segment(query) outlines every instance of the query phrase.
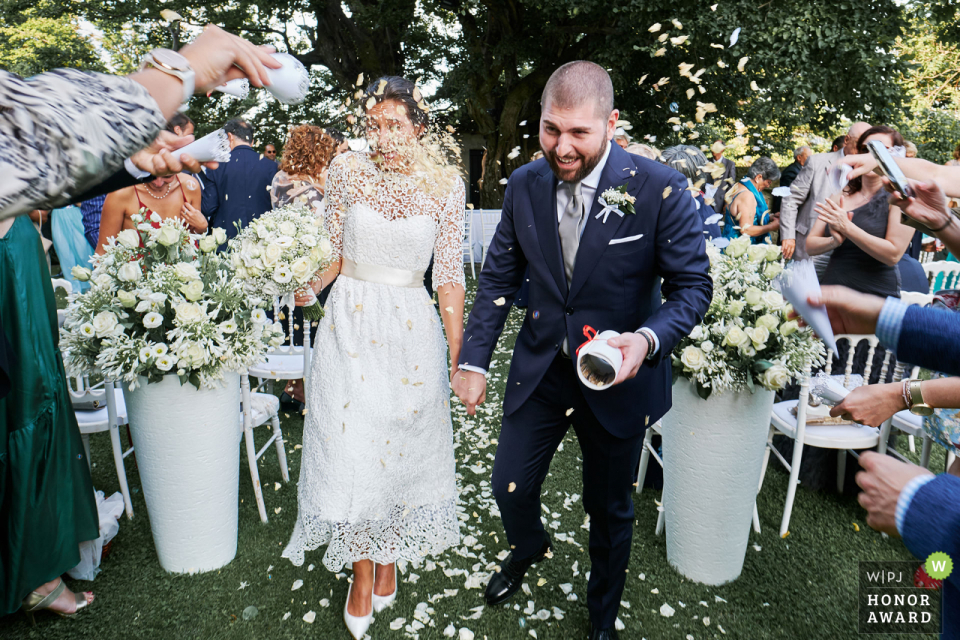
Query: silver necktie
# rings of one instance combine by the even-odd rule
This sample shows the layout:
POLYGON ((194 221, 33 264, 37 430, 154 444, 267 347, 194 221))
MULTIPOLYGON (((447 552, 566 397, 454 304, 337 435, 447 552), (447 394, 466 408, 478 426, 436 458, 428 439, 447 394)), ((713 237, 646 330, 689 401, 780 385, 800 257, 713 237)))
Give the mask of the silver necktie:
POLYGON ((564 182, 560 187, 566 189, 568 196, 568 201, 559 223, 559 230, 564 268, 568 287, 570 286, 580 240, 580 232, 584 216, 583 201, 580 182, 564 182))

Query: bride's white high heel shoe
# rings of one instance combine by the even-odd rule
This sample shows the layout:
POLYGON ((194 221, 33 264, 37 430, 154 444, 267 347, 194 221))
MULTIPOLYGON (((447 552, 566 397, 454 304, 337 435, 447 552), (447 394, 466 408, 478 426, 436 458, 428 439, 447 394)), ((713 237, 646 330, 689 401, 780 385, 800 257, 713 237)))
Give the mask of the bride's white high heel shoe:
POLYGON ((393 567, 395 586, 393 593, 386 596, 379 596, 374 592, 372 596, 373 603, 373 611, 379 613, 390 606, 395 602, 398 590, 398 586, 396 563, 394 563, 393 567))
POLYGON ((373 621, 373 603, 371 600, 371 610, 367 615, 358 617, 353 616, 348 613, 348 608, 352 586, 351 582, 348 592, 343 614, 345 625, 356 640, 361 640, 366 633, 373 621))

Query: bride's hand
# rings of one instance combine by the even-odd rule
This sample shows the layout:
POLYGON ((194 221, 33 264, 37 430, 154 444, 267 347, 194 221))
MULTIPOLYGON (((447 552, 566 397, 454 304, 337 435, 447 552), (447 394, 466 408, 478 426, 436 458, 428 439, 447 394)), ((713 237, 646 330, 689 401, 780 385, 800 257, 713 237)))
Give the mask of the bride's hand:
POLYGON ((313 290, 312 286, 308 286, 296 292, 295 297, 296 306, 304 307, 312 305, 317 300, 317 296, 313 290))

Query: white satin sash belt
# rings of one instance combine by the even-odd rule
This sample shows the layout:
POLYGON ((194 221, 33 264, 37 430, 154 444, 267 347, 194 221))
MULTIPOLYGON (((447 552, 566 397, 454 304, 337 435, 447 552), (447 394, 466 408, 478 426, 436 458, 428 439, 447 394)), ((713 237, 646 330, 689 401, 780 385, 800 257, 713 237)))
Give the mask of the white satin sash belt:
POLYGON ((357 263, 347 258, 343 258, 340 273, 345 276, 355 279, 370 282, 392 286, 412 288, 423 286, 425 271, 410 271, 383 266, 357 263))

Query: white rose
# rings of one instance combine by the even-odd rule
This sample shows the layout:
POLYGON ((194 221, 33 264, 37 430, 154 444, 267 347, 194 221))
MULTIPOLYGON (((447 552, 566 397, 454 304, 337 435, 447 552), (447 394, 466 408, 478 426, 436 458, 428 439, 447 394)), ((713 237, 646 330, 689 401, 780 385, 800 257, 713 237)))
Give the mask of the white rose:
POLYGON ((182 286, 181 285, 180 290, 187 299, 194 302, 200 299, 203 295, 204 286, 202 281, 198 280, 194 280, 182 286))
POLYGON ((283 284, 290 282, 293 276, 289 266, 285 264, 280 264, 275 268, 273 275, 273 280, 278 283, 283 284))
POLYGON ((158 243, 164 246, 171 246, 178 243, 181 238, 181 231, 169 224, 162 226, 160 229, 156 239, 158 243))
POLYGON ((769 244, 771 245, 766 245, 767 249, 766 259, 771 262, 779 260, 782 254, 781 246, 769 244))
POLYGON ((143 321, 144 327, 150 329, 155 328, 159 326, 163 323, 163 317, 161 314, 154 312, 149 312, 143 317, 143 321))
POLYGON ((765 327, 770 332, 776 331, 779 325, 779 319, 775 316, 770 314, 766 314, 757 319, 756 324, 757 327, 765 327))
POLYGON ((212 235, 219 246, 227 242, 227 235, 226 231, 222 228, 216 227, 218 228, 214 228, 212 235))
POLYGON ((739 349, 740 353, 748 357, 752 357, 756 354, 756 350, 752 344, 748 343, 740 346, 739 349))
POLYGON ((320 250, 322 258, 326 258, 331 254, 333 250, 333 246, 331 242, 328 238, 322 238, 318 244, 318 249, 320 250))
POLYGON ((186 324, 198 322, 204 320, 206 317, 200 305, 190 302, 180 302, 174 306, 177 321, 181 324, 186 324))
POLYGON ((279 224, 278 231, 284 236, 295 236, 297 232, 297 225, 290 221, 284 221, 279 224))
POLYGON ((136 282, 140 280, 142 276, 141 266, 139 261, 132 261, 121 266, 118 271, 118 279, 125 282, 136 282))
POLYGON ((765 327, 759 326, 754 328, 749 328, 745 330, 750 339, 757 350, 761 350, 766 347, 766 342, 769 338, 771 332, 765 327))
POLYGON ((80 325, 79 330, 80 335, 87 339, 92 338, 96 336, 96 331, 93 325, 88 322, 86 322, 80 325))
POLYGON ((699 340, 703 338, 704 334, 703 329, 701 325, 696 325, 689 335, 690 338, 694 340, 699 340))
POLYGON ((175 271, 178 277, 187 281, 200 279, 200 275, 195 266, 195 265, 188 263, 178 263, 175 267, 175 271))
POLYGON ((739 347, 740 346, 748 343, 750 339, 742 329, 736 326, 734 326, 729 328, 724 338, 723 344, 727 346, 739 347))
POLYGON ((220 323, 219 326, 220 330, 224 333, 229 334, 235 333, 237 329, 237 324, 233 318, 227 320, 220 323))
POLYGON ((77 280, 82 282, 86 282, 90 280, 92 273, 90 269, 83 267, 79 266, 74 266, 71 270, 71 275, 77 280))
POLYGON ((108 274, 105 273, 98 275, 94 282, 98 286, 104 288, 112 288, 114 285, 114 279, 108 274))
POLYGON ((299 241, 306 246, 311 247, 315 247, 317 244, 317 240, 315 236, 307 234, 300 237, 299 241))
POLYGON ((742 256, 748 250, 751 245, 750 237, 745 236, 741 236, 729 242, 730 243, 724 251, 728 256, 736 258, 742 256))
POLYGON ((284 249, 293 246, 296 242, 295 238, 285 235, 277 238, 273 243, 284 249))
POLYGON ((276 265, 283 253, 282 248, 276 244, 271 243, 263 251, 261 258, 264 265, 271 268, 276 265))
POLYGON ((189 342, 182 347, 178 353, 181 362, 185 361, 190 366, 195 367, 199 367, 204 364, 206 357, 204 351, 198 343, 194 342, 189 342))
POLYGON ((199 247, 201 251, 205 253, 209 253, 215 251, 218 245, 214 237, 207 235, 204 236, 199 239, 199 247))
POLYGON ((794 320, 790 320, 782 324, 779 329, 781 335, 785 337, 789 336, 795 333, 799 330, 799 326, 798 322, 794 320))
POLYGON ((267 239, 270 234, 269 228, 268 230, 265 224, 260 223, 256 224, 254 228, 257 236, 261 239, 267 239))
POLYGON ((107 311, 103 311, 95 316, 92 324, 98 338, 112 336, 118 324, 118 318, 113 312, 107 311))
POLYGON ((289 266, 293 276, 299 284, 305 284, 313 275, 315 268, 311 260, 306 257, 302 257, 289 266))
POLYGON ((727 308, 730 314, 735 317, 739 317, 742 313, 746 304, 741 300, 736 300, 731 302, 730 302, 727 308))
POLYGON ((761 305, 763 292, 759 289, 751 286, 747 288, 744 294, 744 301, 753 308, 761 305))
POLYGON ((766 259, 767 253, 766 245, 758 244, 756 245, 751 245, 747 251, 748 259, 752 262, 762 262, 766 259))
POLYGON ((135 229, 127 229, 117 233, 117 241, 122 245, 128 248, 136 248, 140 246, 140 235, 135 229))
POLYGON ((779 364, 775 364, 763 372, 761 384, 768 389, 775 390, 780 390, 784 388, 789 380, 789 373, 785 366, 779 364))
POLYGON ((686 368, 695 371, 700 370, 705 365, 706 361, 703 351, 695 346, 691 345, 683 349, 681 356, 681 361, 686 368))
POLYGON ((771 280, 782 274, 783 268, 780 264, 775 262, 770 262, 772 263, 767 264, 763 271, 763 276, 771 280))
POLYGON ((117 297, 124 308, 131 308, 137 305, 137 299, 136 295, 130 292, 123 290, 119 290, 117 293, 117 297))
POLYGON ((168 371, 172 368, 174 364, 174 360, 168 356, 162 356, 157 359, 155 363, 155 367, 161 371, 168 371))
POLYGON ((776 291, 768 291, 763 294, 763 304, 772 310, 777 310, 781 309, 784 303, 782 295, 776 291))
POLYGON ((793 314, 794 309, 793 305, 789 303, 786 303, 781 311, 782 317, 788 320, 792 312, 793 314))
POLYGON ((703 353, 710 353, 714 348, 714 344, 711 340, 707 340, 700 344, 703 353))

